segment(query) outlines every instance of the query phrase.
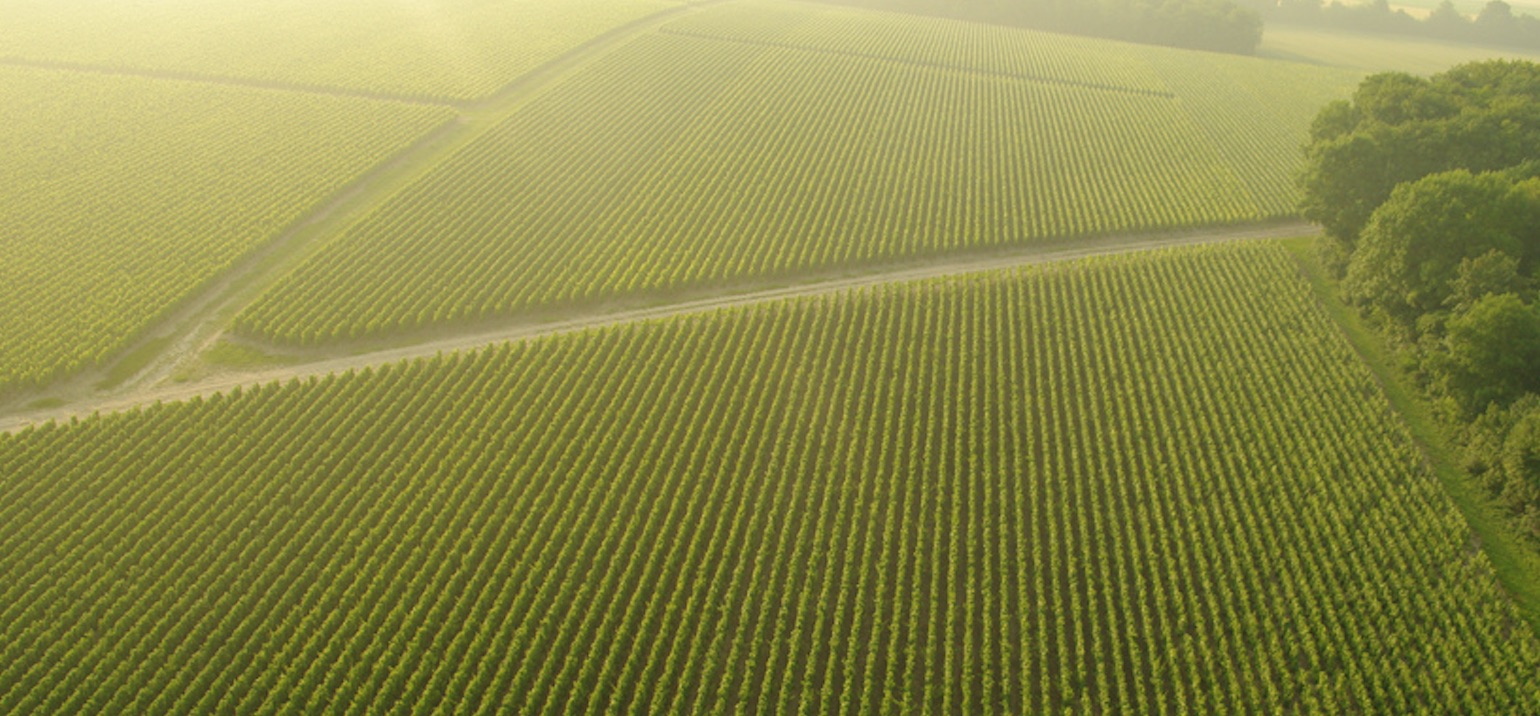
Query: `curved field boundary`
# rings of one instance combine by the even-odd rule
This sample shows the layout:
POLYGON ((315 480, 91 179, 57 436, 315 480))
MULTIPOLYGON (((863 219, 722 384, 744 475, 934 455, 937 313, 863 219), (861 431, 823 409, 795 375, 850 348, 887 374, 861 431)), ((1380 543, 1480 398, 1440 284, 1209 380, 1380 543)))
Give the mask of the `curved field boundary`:
POLYGON ((661 28, 657 33, 702 40, 729 43, 843 57, 847 57, 905 66, 1000 78, 1034 83, 1127 94, 1165 99, 1176 99, 1177 95, 1171 92, 1097 83, 971 67, 860 52, 814 47, 793 43, 726 37, 705 33, 661 28))
POLYGON ((733 0, 702 0, 674 7, 616 26, 573 47, 516 78, 488 96, 472 100, 454 100, 433 96, 376 92, 333 85, 296 83, 225 75, 56 61, 36 60, 18 57, 0 57, 0 65, 36 69, 214 84, 256 89, 360 98, 392 102, 451 107, 467 110, 488 108, 541 85, 575 65, 657 26, 706 7, 723 4, 733 0))
POLYGON ((1309 224, 1297 223, 1110 236, 1103 238, 1028 247, 986 257, 955 257, 924 264, 744 293, 714 296, 664 305, 601 312, 555 321, 523 321, 414 344, 341 356, 326 356, 280 368, 219 376, 182 384, 162 385, 139 381, 130 392, 109 396, 93 396, 42 409, 23 410, 0 416, 0 432, 15 433, 37 424, 104 413, 125 411, 159 402, 179 401, 272 382, 316 377, 451 352, 472 350, 505 342, 530 339, 631 322, 663 319, 734 307, 842 291, 891 282, 915 281, 1047 262, 1179 246, 1246 240, 1274 239, 1314 234, 1319 230, 1309 224))
POLYGON ((403 95, 368 91, 335 86, 283 82, 241 77, 166 70, 128 68, 59 61, 44 61, 13 57, 0 58, 0 65, 22 68, 122 77, 130 77, 210 84, 242 88, 365 99, 390 102, 436 106, 455 106, 451 101, 426 96, 403 95))
MULTIPOLYGON (((469 103, 423 102, 462 110, 461 117, 418 139, 414 144, 316 203, 315 208, 291 222, 290 227, 239 259, 187 297, 161 319, 140 329, 139 336, 99 367, 63 377, 42 388, 0 395, 0 415, 37 403, 73 405, 81 401, 120 399, 167 380, 184 359, 197 355, 217 340, 229 318, 317 247, 336 236, 347 221, 371 209, 446 156, 497 125, 558 78, 616 47, 679 17, 733 0, 705 0, 668 9, 609 30, 575 47, 509 83, 491 97, 469 103)), ((80 66, 53 68, 61 70, 245 86, 269 90, 360 96, 369 94, 337 88, 307 88, 275 83, 80 66)), ((46 68, 49 63, 0 58, 0 64, 46 68)))

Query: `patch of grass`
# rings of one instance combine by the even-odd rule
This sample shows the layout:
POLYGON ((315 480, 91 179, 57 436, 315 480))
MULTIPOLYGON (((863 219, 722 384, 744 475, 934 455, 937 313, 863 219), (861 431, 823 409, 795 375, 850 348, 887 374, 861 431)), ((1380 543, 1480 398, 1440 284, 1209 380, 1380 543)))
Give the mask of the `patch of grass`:
POLYGON ((221 340, 201 355, 205 364, 224 368, 247 369, 262 368, 292 364, 296 360, 286 356, 274 355, 248 345, 221 340))
POLYGON ((27 409, 32 410, 40 410, 61 407, 66 404, 62 398, 55 397, 51 397, 33 401, 27 404, 27 409))
POLYGON ((172 344, 174 336, 161 336, 146 341, 129 352, 108 367, 105 376, 96 386, 97 389, 110 389, 120 385, 149 366, 152 362, 172 344))
POLYGON ((1486 496, 1474 479, 1459 468, 1455 451, 1426 400, 1407 380, 1396 364, 1386 341, 1341 300, 1335 285, 1317 259, 1312 238, 1301 238, 1281 242, 1295 259, 1312 286, 1320 302, 1379 380, 1389 401, 1406 422, 1414 438, 1427 456, 1434 473, 1463 515, 1493 565, 1500 584, 1515 601, 1522 616, 1536 633, 1540 635, 1540 556, 1522 536, 1515 532, 1499 506, 1486 496))

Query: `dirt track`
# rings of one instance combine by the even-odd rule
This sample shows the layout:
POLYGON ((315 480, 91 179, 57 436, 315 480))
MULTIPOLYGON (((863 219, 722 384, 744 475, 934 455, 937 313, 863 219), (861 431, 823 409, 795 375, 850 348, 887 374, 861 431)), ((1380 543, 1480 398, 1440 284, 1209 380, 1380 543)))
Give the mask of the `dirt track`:
POLYGON ((1073 240, 860 267, 832 268, 821 273, 775 279, 790 284, 766 288, 766 281, 704 291, 662 303, 579 308, 559 318, 525 316, 415 338, 404 336, 388 347, 335 346, 307 353, 284 367, 214 375, 182 383, 171 381, 178 371, 219 340, 230 317, 258 290, 286 272, 292 261, 272 258, 303 256, 303 248, 333 233, 310 229, 339 213, 360 212, 390 193, 392 182, 407 181, 415 170, 432 165, 442 154, 487 130, 560 77, 618 46, 684 15, 733 0, 695 0, 616 27, 568 50, 483 99, 459 102, 433 98, 374 94, 345 88, 295 85, 245 78, 216 77, 150 70, 133 70, 0 58, 0 64, 118 75, 128 75, 449 106, 461 110, 460 119, 448 123, 339 191, 264 247, 190 297, 124 352, 125 356, 160 339, 167 343, 142 367, 118 381, 104 381, 111 365, 86 371, 0 407, 0 432, 16 432, 30 425, 212 394, 243 386, 345 372, 352 369, 594 327, 690 314, 729 307, 840 291, 869 285, 968 273, 1050 261, 1170 246, 1310 234, 1315 227, 1301 223, 1141 233, 1073 240))
MULTIPOLYGON (((137 404, 136 396, 166 385, 175 374, 218 340, 235 313, 310 254, 306 253, 338 234, 348 222, 389 197, 406 182, 500 123, 558 79, 615 48, 683 16, 733 0, 695 0, 619 25, 571 48, 483 98, 461 102, 370 93, 345 88, 291 84, 248 78, 210 76, 146 69, 116 68, 0 57, 0 66, 16 66, 75 72, 193 82, 271 90, 439 105, 458 110, 460 115, 418 138, 409 146, 337 190, 260 247, 238 258, 231 267, 173 302, 162 317, 146 327, 104 364, 66 375, 48 385, 7 394, 0 390, 0 432, 12 423, 9 416, 32 412, 22 406, 44 404, 71 406, 137 404)), ((49 413, 69 416, 77 411, 49 413)))
POLYGON ((554 321, 517 320, 496 328, 484 327, 411 345, 340 356, 321 357, 301 363, 183 383, 148 386, 112 396, 82 399, 46 409, 17 411, 0 417, 0 432, 17 432, 33 424, 125 410, 154 403, 177 401, 265 383, 340 373, 370 366, 610 325, 702 313, 719 309, 836 292, 885 283, 917 280, 1001 269, 1031 264, 1168 247, 1257 239, 1292 237, 1316 233, 1315 227, 1300 222, 1259 227, 1234 227, 1102 237, 1079 241, 1027 246, 986 256, 978 255, 936 259, 925 263, 876 270, 858 275, 809 281, 788 286, 738 293, 728 293, 664 305, 600 312, 554 321))

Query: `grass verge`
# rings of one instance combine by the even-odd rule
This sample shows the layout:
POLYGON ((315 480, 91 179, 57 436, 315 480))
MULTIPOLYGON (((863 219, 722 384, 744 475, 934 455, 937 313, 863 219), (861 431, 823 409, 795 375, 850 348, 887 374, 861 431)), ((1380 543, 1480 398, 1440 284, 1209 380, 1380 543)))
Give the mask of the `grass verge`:
POLYGON ((1414 438, 1426 455, 1437 478, 1462 513, 1479 543, 1493 565, 1500 584, 1516 603, 1521 615, 1540 637, 1540 557, 1525 539, 1515 532, 1499 506, 1487 497, 1474 479, 1459 468, 1455 450, 1420 392, 1408 384, 1399 370, 1384 339, 1341 300, 1334 284, 1316 258, 1313 238, 1288 239, 1282 243, 1296 261, 1321 304, 1381 383, 1388 399, 1407 424, 1414 438))
POLYGON ((148 367, 159 355, 170 347, 174 341, 174 337, 169 335, 154 338, 144 342, 111 364, 96 386, 98 390, 110 389, 120 385, 148 367))
POLYGON ((274 368, 299 363, 302 359, 292 356, 272 354, 250 345, 225 338, 220 340, 190 361, 185 361, 174 367, 169 377, 173 383, 187 383, 220 372, 242 372, 274 368))
POLYGON ((297 362, 294 358, 273 355, 251 346, 231 342, 227 340, 221 340, 202 354, 203 361, 210 365, 226 368, 247 369, 255 369, 286 365, 297 362))

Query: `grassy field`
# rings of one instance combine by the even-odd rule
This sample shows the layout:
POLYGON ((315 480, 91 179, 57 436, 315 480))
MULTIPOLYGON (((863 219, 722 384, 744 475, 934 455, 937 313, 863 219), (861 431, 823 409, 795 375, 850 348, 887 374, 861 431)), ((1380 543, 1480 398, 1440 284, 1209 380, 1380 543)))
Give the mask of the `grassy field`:
POLYGON ((1457 64, 1493 58, 1540 60, 1540 52, 1526 52, 1519 50, 1486 47, 1426 39, 1368 34, 1275 24, 1267 27, 1257 55, 1264 57, 1333 66, 1367 72, 1402 71, 1423 75, 1429 75, 1446 70, 1457 64))
POLYGON ((44 382, 112 354, 157 316, 360 174, 452 117, 448 110, 355 99, 284 93, 179 82, 0 67, 0 94, 8 103, 0 128, 0 314, 0 391, 44 382))
POLYGON ((0 0, 0 61, 14 59, 145 72, 167 72, 450 100, 470 100, 488 96, 523 74, 610 29, 680 4, 667 0, 409 0, 394 2, 361 0, 0 0))
POLYGON ((0 436, 0 575, 0 710, 11 712, 313 712, 328 709, 549 713, 1360 712, 1535 713, 1540 646, 1496 584, 1492 569, 1374 379, 1277 244, 1244 244, 1075 262, 875 289, 579 334, 0 436))
POLYGON ((1292 175, 1309 120, 1323 101, 1345 95, 1359 75, 1344 71, 794 3, 740 2, 707 10, 663 26, 583 67, 373 212, 255 303, 237 322, 245 335, 299 345, 366 336, 442 322, 484 319, 538 307, 613 296, 785 276, 944 252, 1016 245, 1035 240, 1269 219, 1294 213, 1292 175))

